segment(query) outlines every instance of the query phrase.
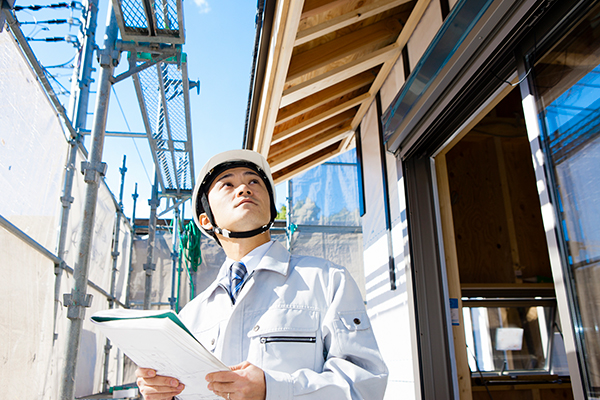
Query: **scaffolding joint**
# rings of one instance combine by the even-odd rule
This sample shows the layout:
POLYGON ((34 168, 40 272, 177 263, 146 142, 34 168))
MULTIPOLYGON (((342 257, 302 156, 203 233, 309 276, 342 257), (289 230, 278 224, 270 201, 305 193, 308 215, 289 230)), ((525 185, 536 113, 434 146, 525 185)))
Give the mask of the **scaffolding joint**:
POLYGON ((98 183, 100 176, 105 177, 107 169, 107 164, 103 162, 96 163, 92 163, 87 161, 81 161, 81 170, 84 175, 84 181, 87 183, 98 183))
MULTIPOLYGON (((113 259, 116 259, 120 254, 120 252, 118 251, 115 251, 111 252, 111 255, 113 259)), ((116 268, 115 269, 116 271, 116 268)))
POLYGON ((120 50, 114 48, 112 49, 107 49, 97 50, 97 56, 98 62, 100 66, 105 68, 110 67, 116 67, 119 63, 121 54, 120 50))
POLYGON ((73 293, 73 289, 72 292, 63 294, 63 302, 65 307, 68 307, 67 318, 73 320, 80 319, 84 319, 85 308, 90 307, 92 302, 93 296, 92 294, 86 294, 82 302, 77 300, 73 293))
POLYGON ((147 264, 143 264, 143 269, 146 271, 147 275, 151 274, 150 270, 151 271, 154 271, 156 268, 156 263, 145 263, 147 264))
POLYGON ((69 208, 72 203, 73 203, 74 199, 74 197, 70 196, 61 196, 60 198, 63 208, 69 208))
POLYGON ((152 198, 148 200, 148 205, 152 207, 158 207, 160 204, 160 198, 156 197, 158 198, 152 198))

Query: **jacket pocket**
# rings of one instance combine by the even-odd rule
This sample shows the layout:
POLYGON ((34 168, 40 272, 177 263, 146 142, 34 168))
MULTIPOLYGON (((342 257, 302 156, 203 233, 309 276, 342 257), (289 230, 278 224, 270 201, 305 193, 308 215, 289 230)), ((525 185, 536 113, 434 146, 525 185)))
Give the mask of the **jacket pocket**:
POLYGON ((268 310, 260 316, 248 335, 250 339, 250 350, 249 359, 253 358, 260 363, 261 368, 268 370, 275 370, 290 373, 302 368, 320 369, 322 364, 316 365, 318 351, 322 351, 322 344, 318 333, 319 319, 319 313, 313 310, 286 308, 268 310))
POLYGON ((208 350, 214 353, 219 339, 220 329, 220 324, 216 325, 203 331, 198 332, 194 332, 194 335, 201 344, 208 350))

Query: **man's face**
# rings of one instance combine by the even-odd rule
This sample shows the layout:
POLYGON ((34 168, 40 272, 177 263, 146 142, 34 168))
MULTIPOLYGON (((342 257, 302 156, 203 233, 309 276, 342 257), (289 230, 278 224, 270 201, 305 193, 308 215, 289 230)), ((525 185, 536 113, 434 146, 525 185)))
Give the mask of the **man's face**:
MULTIPOLYGON (((216 223, 220 228, 238 232, 253 230, 269 223, 271 214, 270 207, 270 197, 266 185, 256 172, 246 167, 237 167, 225 171, 218 175, 209 188, 208 199, 216 223)), ((201 224, 209 223, 207 218, 202 218, 201 224)))

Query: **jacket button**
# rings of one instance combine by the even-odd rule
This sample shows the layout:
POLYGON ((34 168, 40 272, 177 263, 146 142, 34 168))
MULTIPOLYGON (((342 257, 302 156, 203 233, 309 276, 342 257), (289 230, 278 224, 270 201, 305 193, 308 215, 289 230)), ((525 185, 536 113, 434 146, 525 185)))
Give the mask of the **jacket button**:
POLYGON ((357 325, 359 325, 361 322, 362 321, 358 318, 356 318, 352 321, 357 325))
POLYGON ((252 329, 256 332, 257 331, 259 331, 260 327, 259 325, 257 325, 252 329))
POLYGON ((211 345, 214 345, 215 344, 215 340, 214 337, 211 341, 211 345))

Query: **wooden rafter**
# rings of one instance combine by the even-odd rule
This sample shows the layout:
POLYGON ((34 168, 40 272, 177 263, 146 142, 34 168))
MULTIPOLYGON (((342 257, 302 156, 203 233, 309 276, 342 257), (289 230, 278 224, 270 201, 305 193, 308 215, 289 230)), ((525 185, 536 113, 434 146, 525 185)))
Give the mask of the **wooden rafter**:
POLYGON ((334 116, 359 105, 371 96, 368 92, 349 100, 320 114, 306 120, 298 124, 283 131, 273 135, 272 144, 275 144, 292 136, 304 130, 312 127, 334 116))
POLYGON ((341 142, 333 144, 322 150, 312 153, 304 159, 279 171, 273 172, 273 178, 276 184, 278 184, 291 178, 292 177, 326 161, 340 154, 340 148, 341 142))
POLYGON ((333 64, 345 58, 355 54, 369 53, 381 48, 388 44, 394 42, 402 28, 402 26, 396 18, 391 17, 376 23, 357 30, 296 55, 291 60, 286 82, 289 82, 304 75, 308 74, 322 67, 333 64))
POLYGON ((281 106, 285 106, 326 88, 334 85, 354 75, 356 75, 384 63, 388 59, 399 54, 401 50, 395 43, 360 58, 352 62, 332 70, 322 75, 306 81, 283 91, 283 95, 281 99, 281 106))
POLYGON ((355 110, 349 110, 345 112, 327 120, 297 135, 272 146, 270 154, 272 157, 284 155, 289 151, 299 147, 310 147, 312 144, 312 140, 318 140, 319 136, 331 130, 351 130, 351 122, 353 115, 354 117, 355 110))
POLYGON ((336 100, 356 90, 371 85, 375 79, 376 75, 371 71, 367 71, 360 74, 353 76, 346 80, 323 90, 307 97, 286 107, 280 109, 276 120, 277 125, 281 124, 301 115, 311 111, 321 106, 336 100))
MULTIPOLYGON (((354 7, 347 12, 343 14, 316 25, 311 26, 303 29, 299 29, 294 46, 298 46, 351 25, 357 23, 411 1, 412 0, 389 0, 379 1, 373 0, 368 2, 362 1, 356 2, 354 7)), ((311 15, 308 13, 302 13, 301 22, 311 15)))
POLYGON ((313 153, 329 146, 334 143, 339 143, 347 136, 351 133, 350 125, 348 124, 345 129, 332 129, 318 136, 317 139, 313 140, 310 147, 304 146, 298 146, 294 147, 284 154, 269 159, 272 171, 279 171, 279 170, 305 158, 309 155, 313 153))

